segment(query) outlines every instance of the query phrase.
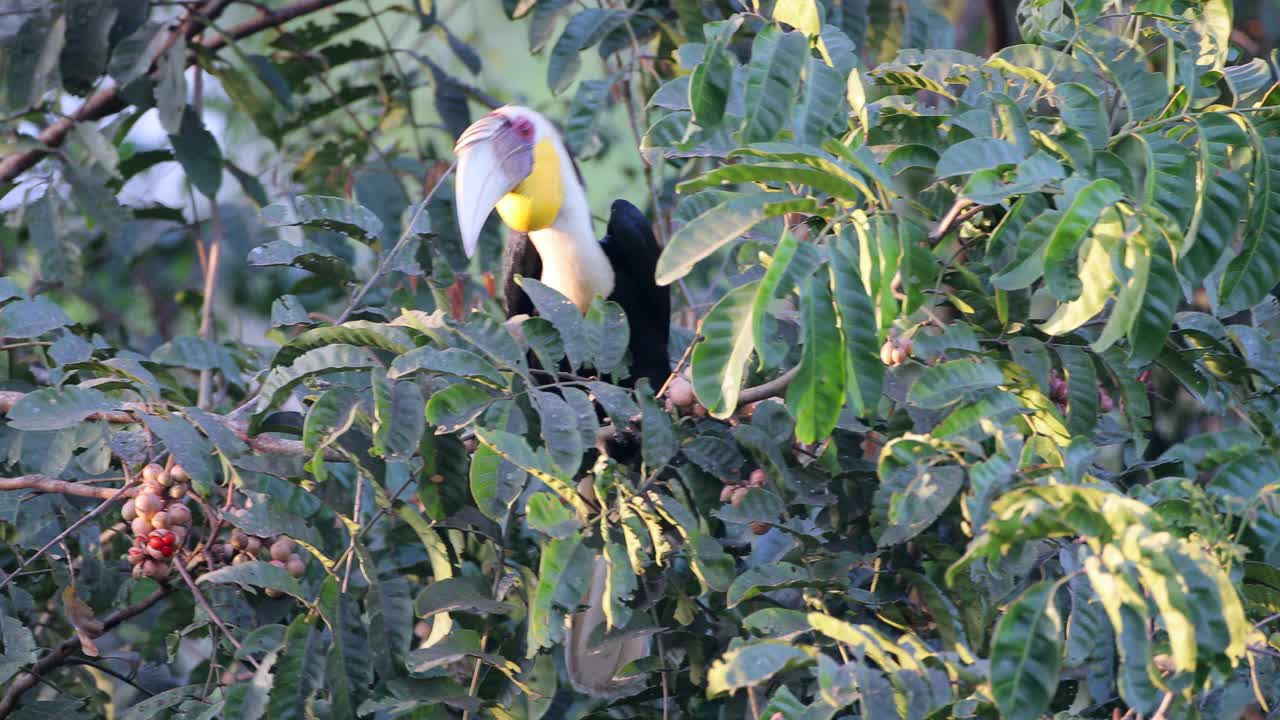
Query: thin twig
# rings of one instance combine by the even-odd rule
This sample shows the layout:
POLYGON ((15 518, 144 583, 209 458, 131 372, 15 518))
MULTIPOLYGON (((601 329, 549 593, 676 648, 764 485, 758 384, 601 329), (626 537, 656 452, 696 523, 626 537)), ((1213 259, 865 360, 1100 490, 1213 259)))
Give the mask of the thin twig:
MULTIPOLYGON (((212 315, 222 241, 222 224, 216 198, 210 198, 212 226, 212 234, 207 245, 206 261, 199 333, 201 338, 208 342, 214 341, 212 315)), ((210 393, 212 378, 212 370, 207 368, 200 371, 197 406, 204 411, 210 408, 210 393)))
POLYGON ((350 532, 350 539, 347 551, 347 560, 341 586, 342 593, 347 592, 351 571, 355 557, 355 547, 359 537, 360 519, 362 512, 362 499, 364 487, 364 472, 356 472, 357 479, 354 494, 352 522, 357 528, 350 532))
POLYGON ((1166 713, 1174 698, 1174 693, 1170 691, 1165 693, 1161 703, 1156 712, 1152 715, 1151 720, 1166 720, 1166 713))
POLYGON ((390 251, 382 255, 375 271, 360 289, 354 294, 346 307, 336 320, 336 324, 340 325, 345 322, 356 307, 372 287, 386 271, 389 260, 398 256, 413 235, 417 220, 435 194, 456 165, 456 161, 438 178, 435 184, 423 200, 416 206, 414 211, 406 223, 402 234, 390 251))
POLYGON ((677 364, 657 392, 654 398, 662 398, 672 382, 682 371, 684 366, 690 357, 693 347, 702 339, 702 335, 697 335, 689 343, 677 364))
MULTIPOLYGON (((228 639, 237 652, 242 649, 242 644, 231 632, 224 622, 214 610, 197 586, 183 562, 176 560, 173 564, 188 587, 197 602, 219 629, 228 639)), ((260 668, 258 662, 246 653, 242 658, 256 669, 260 668)))

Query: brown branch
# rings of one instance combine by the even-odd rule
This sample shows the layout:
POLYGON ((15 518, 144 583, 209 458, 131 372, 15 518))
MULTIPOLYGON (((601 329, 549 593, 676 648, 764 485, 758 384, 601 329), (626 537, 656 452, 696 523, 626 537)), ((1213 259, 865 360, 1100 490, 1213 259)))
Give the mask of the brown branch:
MULTIPOLYGON (((119 86, 112 86, 95 94, 73 114, 59 119, 40 132, 36 140, 48 148, 60 147, 77 123, 95 121, 126 109, 129 105, 121 96, 119 86)), ((199 44, 209 51, 217 51, 233 40, 239 40, 264 30, 276 27, 296 18, 337 4, 344 0, 303 0, 294 4, 260 16, 235 26, 222 35, 203 40, 199 44)), ((205 25, 220 15, 231 0, 211 0, 205 6, 188 14, 181 25, 171 33, 156 55, 157 59, 182 36, 193 37, 204 29, 205 25)), ((0 160, 0 183, 11 182, 46 156, 51 150, 36 149, 10 155, 0 160)), ((188 66, 196 62, 193 54, 188 60, 188 66)), ((154 58, 151 70, 155 69, 154 58)))
POLYGON ((782 395, 798 373, 799 366, 795 366, 774 379, 757 386, 744 389, 740 392, 738 400, 738 407, 769 398, 782 395))
MULTIPOLYGON (((36 685, 41 678, 65 663, 80 647, 80 642, 75 636, 62 643, 50 653, 35 663, 30 671, 21 673, 15 677, 0 700, 0 720, 9 716, 14 710, 22 695, 36 685)), ((103 619, 103 633, 108 632, 117 626, 145 612, 174 590, 174 586, 162 586, 159 590, 136 604, 122 609, 103 619)))
MULTIPOLYGON (((0 491, 24 490, 25 489, 43 493, 52 493, 105 500, 110 500, 120 493, 121 488, 98 487, 82 483, 61 480, 41 475, 25 475, 12 478, 0 478, 0 491)), ((126 499, 136 494, 136 488, 132 488, 123 494, 119 494, 120 499, 126 499)))

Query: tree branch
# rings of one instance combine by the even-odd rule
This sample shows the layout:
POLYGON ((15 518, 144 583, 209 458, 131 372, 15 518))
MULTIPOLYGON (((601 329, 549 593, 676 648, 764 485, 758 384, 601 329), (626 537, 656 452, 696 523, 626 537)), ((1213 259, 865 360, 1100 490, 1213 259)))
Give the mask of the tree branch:
POLYGON ((106 501, 118 496, 122 500, 133 496, 136 492, 136 488, 132 488, 121 494, 121 488, 101 487, 75 482, 61 480, 41 475, 25 475, 12 478, 0 478, 0 491, 29 490, 44 493, 52 493, 97 499, 106 501))
POLYGON ((799 366, 795 366, 774 379, 757 386, 744 389, 739 393, 738 405, 739 409, 745 405, 772 397, 779 396, 783 393, 798 374, 799 366))
MULTIPOLYGON (((36 139, 48 148, 60 147, 77 123, 95 121, 126 109, 130 105, 121 97, 119 86, 112 86, 95 94, 73 114, 59 119, 40 132, 36 139)), ((204 40, 198 43, 211 52, 217 51, 233 40, 239 40, 267 29, 274 28, 294 19, 337 4, 344 0, 304 0, 237 25, 221 35, 204 40)), ((211 0, 205 6, 188 14, 178 28, 173 31, 156 56, 160 57, 181 36, 194 37, 212 20, 221 14, 231 0, 211 0)), ((0 160, 0 183, 11 182, 46 156, 51 150, 37 149, 11 155, 0 160)), ((194 54, 188 60, 188 66, 195 63, 194 54)), ((153 58, 152 71, 156 68, 153 58)))
MULTIPOLYGON (((37 684, 41 678, 62 665, 80 648, 80 642, 75 636, 62 643, 50 653, 34 664, 31 671, 21 673, 15 677, 0 700, 0 720, 9 716, 16 707, 22 695, 37 684)), ((103 633, 108 632, 124 622, 145 612, 166 596, 173 592, 175 588, 167 585, 162 587, 154 593, 138 603, 120 610, 103 619, 103 633)))

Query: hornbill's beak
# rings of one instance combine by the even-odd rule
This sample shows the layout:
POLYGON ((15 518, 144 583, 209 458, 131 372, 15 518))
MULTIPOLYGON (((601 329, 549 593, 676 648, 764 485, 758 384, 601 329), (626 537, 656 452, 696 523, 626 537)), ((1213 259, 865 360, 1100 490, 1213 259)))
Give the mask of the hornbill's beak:
POLYGON ((501 112, 492 112, 469 127, 461 136, 455 146, 457 161, 456 184, 456 211, 464 249, 468 257, 474 254, 484 222, 497 203, 531 174, 534 167, 534 142, 528 128, 520 126, 520 120, 514 121, 501 112))

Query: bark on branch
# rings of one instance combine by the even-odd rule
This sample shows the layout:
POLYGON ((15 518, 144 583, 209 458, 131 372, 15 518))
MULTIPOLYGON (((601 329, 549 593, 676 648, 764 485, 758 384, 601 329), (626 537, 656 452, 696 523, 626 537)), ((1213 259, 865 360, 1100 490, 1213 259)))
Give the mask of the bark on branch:
MULTIPOLYGON (((60 147, 77 123, 95 121, 126 109, 130 105, 121 97, 119 86, 112 86, 93 95, 73 114, 55 121, 38 134, 37 140, 48 148, 60 147)), ((244 22, 217 36, 205 39, 198 44, 211 51, 216 51, 229 43, 281 25, 291 20, 337 4, 344 0, 303 0, 244 22)), ((156 57, 160 56, 182 36, 191 38, 203 30, 208 22, 218 17, 232 0, 211 0, 186 16, 181 24, 171 32, 156 57)), ((0 183, 12 182, 50 152, 44 149, 36 149, 11 155, 0 160, 0 183)), ((193 55, 187 63, 195 64, 193 55)), ((154 58, 151 69, 155 69, 154 58)))
MULTIPOLYGON (((105 500, 113 499, 121 489, 117 487, 105 487, 61 480, 41 475, 25 475, 12 478, 0 478, 0 491, 29 490, 46 493, 53 493, 105 500)), ((136 493, 136 488, 119 495, 121 500, 131 497, 136 493)))

